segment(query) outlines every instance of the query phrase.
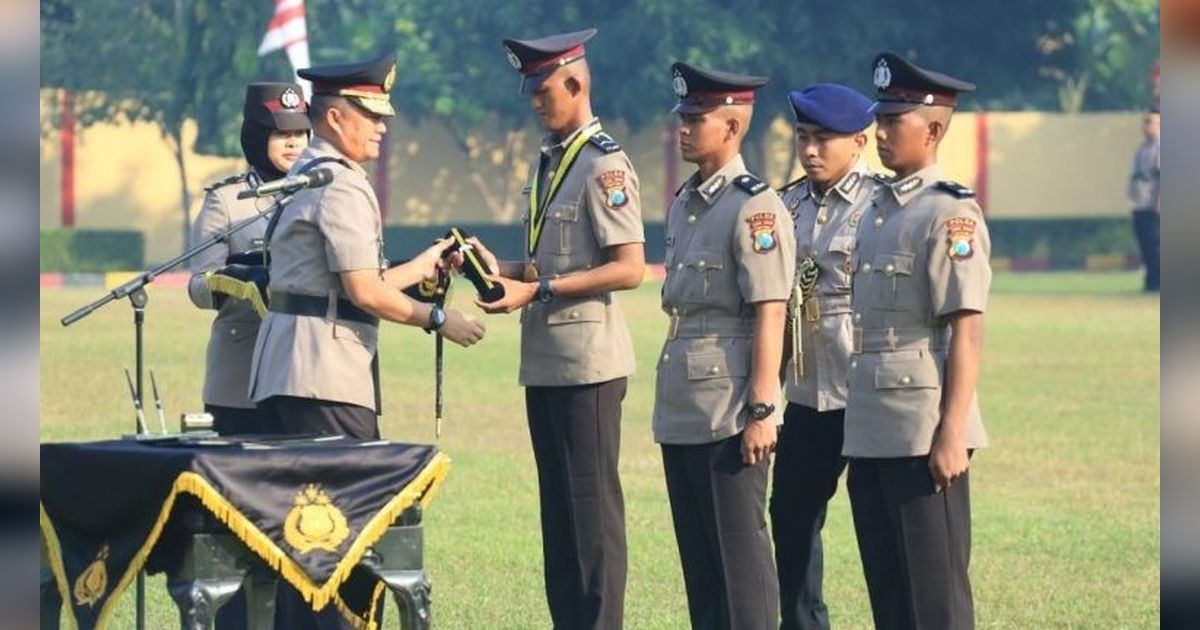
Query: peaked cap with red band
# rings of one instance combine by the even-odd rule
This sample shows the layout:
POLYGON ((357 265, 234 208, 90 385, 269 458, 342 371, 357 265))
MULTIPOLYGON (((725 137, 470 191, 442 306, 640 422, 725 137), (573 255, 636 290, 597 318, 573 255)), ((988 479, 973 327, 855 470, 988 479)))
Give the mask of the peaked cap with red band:
POLYGON ((922 106, 938 105, 956 107, 958 93, 974 91, 976 86, 970 82, 961 80, 939 72, 924 69, 894 53, 886 52, 877 56, 873 62, 873 82, 877 92, 872 112, 877 114, 904 113, 922 106))
POLYGON ((310 130, 311 126, 307 113, 307 105, 303 98, 301 88, 297 85, 286 83, 252 83, 247 86, 243 110, 244 119, 273 130, 287 131, 310 130))
POLYGON ((509 64, 522 75, 521 94, 528 94, 537 90, 541 85, 556 69, 584 58, 585 52, 583 44, 597 33, 595 27, 583 30, 526 40, 509 38, 503 40, 509 64))
POLYGON ((703 113, 724 105, 753 104, 756 90, 767 84, 769 79, 765 77, 732 73, 705 69, 677 61, 671 67, 673 75, 673 88, 679 99, 672 111, 679 114, 703 113))
POLYGON ((390 90, 395 79, 395 55, 390 53, 381 57, 368 61, 334 65, 318 66, 300 70, 296 73, 302 78, 313 81, 313 95, 333 95, 345 97, 368 111, 381 116, 395 116, 395 111, 390 101, 390 90))

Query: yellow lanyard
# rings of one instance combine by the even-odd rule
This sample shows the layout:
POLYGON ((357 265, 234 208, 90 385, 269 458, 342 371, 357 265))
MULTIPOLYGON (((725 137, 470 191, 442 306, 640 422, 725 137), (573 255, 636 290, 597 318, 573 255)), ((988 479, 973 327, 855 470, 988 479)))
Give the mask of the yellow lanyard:
POLYGON ((601 131, 601 124, 597 121, 584 128, 569 144, 557 169, 552 176, 549 188, 543 202, 539 204, 538 189, 542 173, 542 168, 546 160, 540 160, 531 187, 529 201, 530 219, 529 223, 527 252, 532 257, 535 253, 541 235, 547 208, 582 149, 593 135, 601 131))

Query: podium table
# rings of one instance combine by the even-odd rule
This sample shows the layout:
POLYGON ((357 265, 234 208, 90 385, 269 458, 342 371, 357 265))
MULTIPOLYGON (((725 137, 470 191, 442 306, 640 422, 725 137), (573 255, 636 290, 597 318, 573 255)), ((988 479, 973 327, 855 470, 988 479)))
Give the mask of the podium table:
POLYGON ((390 591, 398 603, 405 628, 426 628, 430 621, 430 586, 423 568, 422 515, 448 471, 449 459, 431 446, 338 438, 294 439, 255 437, 192 438, 187 436, 154 440, 118 440, 88 443, 50 443, 41 445, 42 618, 43 627, 58 627, 60 614, 69 616, 72 628, 106 628, 120 595, 140 571, 167 573, 168 590, 180 610, 181 628, 209 628, 219 609, 242 587, 247 599, 247 628, 272 629, 276 588, 282 578, 318 611, 332 605, 356 627, 373 628, 384 594, 390 591))

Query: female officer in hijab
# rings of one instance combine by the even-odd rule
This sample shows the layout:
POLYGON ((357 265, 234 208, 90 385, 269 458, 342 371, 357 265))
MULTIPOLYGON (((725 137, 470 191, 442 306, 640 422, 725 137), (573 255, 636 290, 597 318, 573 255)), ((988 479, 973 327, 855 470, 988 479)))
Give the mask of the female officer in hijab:
MULTIPOLYGON (((189 296, 196 307, 216 310, 206 354, 206 367, 203 391, 204 409, 213 416, 215 430, 221 434, 277 433, 278 429, 267 425, 248 397, 250 365, 256 336, 265 302, 250 277, 265 270, 250 270, 247 277, 235 278, 218 271, 227 264, 229 256, 260 249, 269 219, 265 217, 230 236, 227 242, 214 245, 192 259, 189 266, 193 274, 188 287, 189 296)), ((207 186, 204 203, 191 229, 191 243, 198 243, 259 212, 272 202, 270 198, 237 199, 238 193, 283 177, 308 143, 311 128, 300 86, 283 83, 254 83, 247 87, 241 132, 241 146, 250 170, 207 186)), ((248 256, 237 262, 248 262, 256 257, 248 256)))

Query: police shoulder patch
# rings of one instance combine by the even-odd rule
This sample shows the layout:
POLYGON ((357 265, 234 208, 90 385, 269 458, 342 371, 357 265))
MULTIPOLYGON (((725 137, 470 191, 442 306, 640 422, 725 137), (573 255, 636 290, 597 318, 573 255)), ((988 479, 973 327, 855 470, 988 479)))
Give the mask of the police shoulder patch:
POLYGON ((791 182, 790 182, 777 190, 778 193, 782 194, 796 188, 802 184, 807 181, 807 176, 803 176, 791 182))
POLYGON ((972 198, 976 196, 975 191, 958 183, 946 180, 936 182, 935 187, 949 193, 957 198, 963 199, 968 198, 972 198))
POLYGON ((607 154, 616 152, 621 150, 621 147, 611 136, 604 132, 598 132, 590 137, 589 142, 598 148, 603 152, 607 154))
POLYGON ((744 174, 737 177, 733 180, 733 184, 747 193, 753 196, 758 194, 769 188, 766 182, 750 174, 744 174))
POLYGON ((232 184, 239 183, 246 180, 250 174, 250 172, 246 172, 233 175, 218 181, 212 183, 204 188, 205 193, 211 192, 232 184))

